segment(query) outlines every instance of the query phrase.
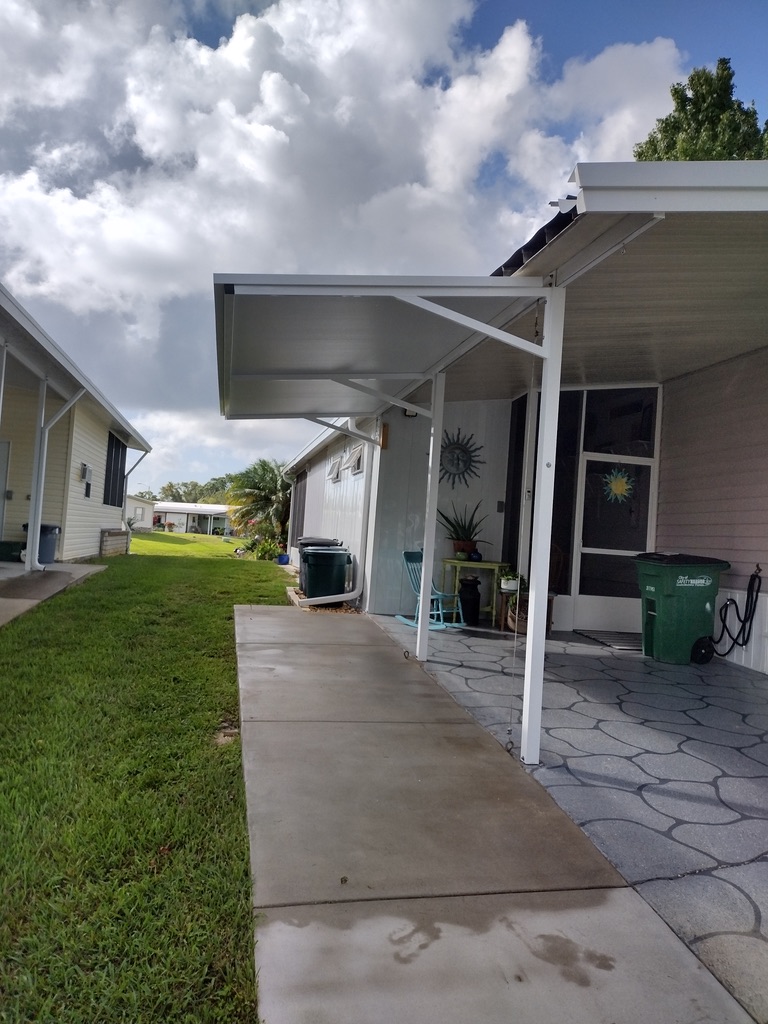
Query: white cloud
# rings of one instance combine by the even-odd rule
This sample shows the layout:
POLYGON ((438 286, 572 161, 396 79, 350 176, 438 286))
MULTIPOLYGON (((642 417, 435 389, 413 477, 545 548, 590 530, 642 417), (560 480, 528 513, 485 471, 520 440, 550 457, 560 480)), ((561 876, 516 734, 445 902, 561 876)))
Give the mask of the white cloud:
MULTIPOLYGON (((5 0, 0 11, 0 124, 7 140, 0 184, 0 275, 23 303, 45 307, 44 325, 57 340, 57 324, 74 338, 75 358, 119 408, 159 417, 158 437, 174 436, 180 464, 196 466, 194 451, 209 453, 213 438, 240 456, 245 435, 276 443, 279 432, 224 423, 215 408, 213 323, 199 317, 201 303, 211 304, 213 272, 366 272, 489 273, 549 214, 545 202, 562 194, 576 159, 626 159, 668 106, 669 84, 683 76, 679 52, 669 40, 611 47, 591 60, 571 60, 550 85, 538 73, 547 39, 535 40, 522 21, 510 26, 488 51, 459 49, 457 30, 473 11, 471 0, 281 0, 277 3, 189 0, 5 0), (242 12, 218 46, 207 46, 184 31, 185 17, 242 12)), ((172 472, 173 447, 162 442, 154 462, 172 472)))

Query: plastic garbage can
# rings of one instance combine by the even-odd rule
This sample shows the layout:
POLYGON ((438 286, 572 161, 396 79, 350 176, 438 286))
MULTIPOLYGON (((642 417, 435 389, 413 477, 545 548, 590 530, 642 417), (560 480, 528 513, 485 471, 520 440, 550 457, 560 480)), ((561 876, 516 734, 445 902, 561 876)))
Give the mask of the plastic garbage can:
POLYGON ((642 620, 643 654, 659 661, 671 664, 688 664, 691 660, 705 661, 710 659, 701 655, 699 642, 713 636, 715 604, 719 586, 720 573, 730 568, 730 563, 723 560, 687 554, 669 554, 648 552, 635 556, 642 604, 642 620))
POLYGON ((305 570, 306 585, 302 589, 307 598, 325 597, 345 593, 347 569, 352 560, 348 550, 336 547, 307 547, 302 554, 302 564, 305 570))
POLYGON ((299 586, 302 592, 307 595, 306 585, 307 586, 305 562, 303 557, 304 551, 311 547, 322 548, 337 547, 341 547, 342 543, 339 539, 308 536, 298 538, 297 545, 299 552, 299 586))
MULTIPOLYGON (((38 554, 38 562, 42 564, 49 564, 55 561, 56 548, 58 535, 62 532, 60 525, 42 523, 40 527, 38 554)), ((28 523, 23 523, 23 532, 28 533, 28 523)))

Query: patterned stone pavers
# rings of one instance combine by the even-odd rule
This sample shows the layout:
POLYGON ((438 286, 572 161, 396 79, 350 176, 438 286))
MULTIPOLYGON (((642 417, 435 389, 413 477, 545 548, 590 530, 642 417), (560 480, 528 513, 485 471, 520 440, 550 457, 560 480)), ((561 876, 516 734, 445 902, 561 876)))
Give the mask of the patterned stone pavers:
MULTIPOLYGON (((541 765, 531 772, 610 860, 762 1024, 768 1021, 768 677, 717 659, 706 666, 668 666, 633 654, 559 640, 548 642, 545 671, 541 765)), ((519 750, 524 664, 522 641, 485 642, 457 633, 436 646, 427 666, 456 698, 505 746, 509 740, 519 750)))

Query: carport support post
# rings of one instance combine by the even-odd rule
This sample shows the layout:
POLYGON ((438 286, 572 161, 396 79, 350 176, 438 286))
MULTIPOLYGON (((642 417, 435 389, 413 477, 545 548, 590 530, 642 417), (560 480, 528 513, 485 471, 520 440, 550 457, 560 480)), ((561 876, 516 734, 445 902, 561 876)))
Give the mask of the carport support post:
POLYGON ((424 540, 419 614, 417 634, 416 653, 417 660, 424 662, 428 657, 429 619, 431 607, 432 582, 435 550, 435 530, 436 526, 440 459, 445 391, 445 372, 440 372, 434 375, 432 385, 432 411, 425 514, 424 523, 424 540))
POLYGON ((549 563, 550 558, 556 450, 565 305, 565 289, 554 287, 546 302, 543 338, 544 354, 542 376, 531 560, 531 583, 529 597, 522 722, 521 759, 527 765, 538 765, 540 756, 540 736, 543 694, 544 655, 546 639, 549 563))

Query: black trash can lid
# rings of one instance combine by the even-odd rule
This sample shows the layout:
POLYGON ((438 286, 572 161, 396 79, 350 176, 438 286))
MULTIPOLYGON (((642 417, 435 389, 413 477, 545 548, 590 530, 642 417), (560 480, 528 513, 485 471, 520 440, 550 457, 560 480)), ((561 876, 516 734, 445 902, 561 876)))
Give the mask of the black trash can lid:
POLYGON ((341 546, 342 542, 335 538, 329 538, 306 536, 298 539, 298 545, 303 547, 312 546, 326 547, 341 546))
POLYGON ((656 564, 680 566, 684 565, 693 566, 700 566, 704 565, 730 568, 730 562, 717 558, 680 553, 646 552, 634 556, 635 560, 648 562, 656 564))

